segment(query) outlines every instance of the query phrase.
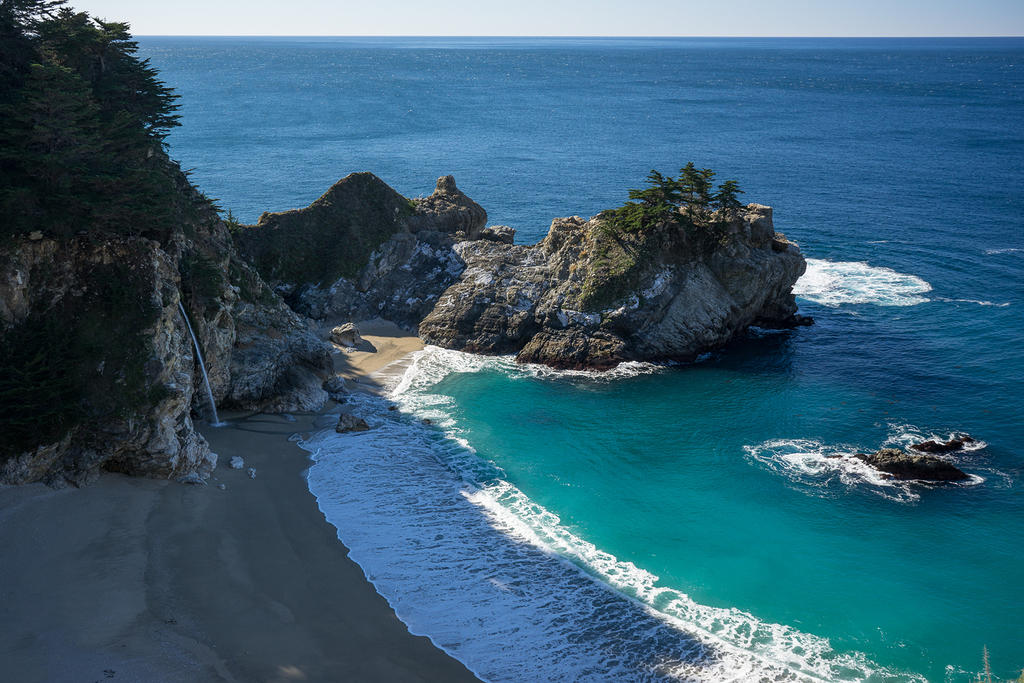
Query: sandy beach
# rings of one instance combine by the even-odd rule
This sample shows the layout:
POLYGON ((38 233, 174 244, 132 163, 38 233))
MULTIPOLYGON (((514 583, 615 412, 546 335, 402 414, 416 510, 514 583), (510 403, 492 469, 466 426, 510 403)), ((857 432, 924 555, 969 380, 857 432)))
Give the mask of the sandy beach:
MULTIPOLYGON (((303 476, 309 456, 286 438, 332 424, 329 416, 310 414, 292 416, 226 414, 229 427, 202 429, 220 463, 206 487, 106 474, 87 488, 54 490, 38 484, 0 489, 0 679, 15 681, 472 681, 473 674, 422 637, 412 636, 364 576, 317 507, 303 476), (227 465, 233 455, 243 457, 246 467, 235 471, 227 465)), ((371 374, 421 347, 419 340, 385 323, 361 323, 365 343, 358 350, 336 352, 336 368, 352 385, 373 391, 371 374)))

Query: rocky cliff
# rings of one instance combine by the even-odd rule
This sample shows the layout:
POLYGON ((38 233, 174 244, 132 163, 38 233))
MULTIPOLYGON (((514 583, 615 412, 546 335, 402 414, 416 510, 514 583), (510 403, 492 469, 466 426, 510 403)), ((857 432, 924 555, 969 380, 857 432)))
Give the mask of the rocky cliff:
POLYGON ((362 319, 382 317, 412 329, 432 310, 439 296, 456 281, 464 265, 453 249, 457 241, 480 238, 487 216, 485 210, 458 189, 452 176, 440 177, 431 196, 408 200, 371 173, 353 173, 338 182, 307 208, 278 213, 263 213, 257 224, 243 229, 235 235, 241 251, 250 258, 262 274, 296 311, 317 319, 362 319))
POLYGON ((791 288, 807 267, 798 247, 774 230, 771 208, 755 204, 705 213, 697 221, 680 208, 641 228, 616 225, 612 211, 587 221, 577 217, 554 220, 546 238, 533 246, 514 245, 512 228, 500 226, 483 229, 487 214, 457 189, 451 177, 442 177, 428 199, 407 200, 371 174, 354 174, 340 181, 308 209, 264 216, 257 225, 240 232, 240 244, 296 310, 318 319, 386 318, 417 331, 428 343, 476 353, 515 354, 519 360, 564 368, 608 369, 626 360, 684 361, 727 343, 750 326, 783 327, 810 322, 798 315, 791 288), (323 245, 321 256, 313 257, 316 245, 323 245))
POLYGON ((237 255, 227 229, 210 205, 180 176, 181 201, 191 209, 159 239, 88 231, 69 239, 46 236, 40 232, 8 238, 0 249, 0 399, 3 403, 5 435, 0 448, 0 483, 86 483, 102 469, 156 477, 175 477, 211 469, 215 461, 204 439, 194 430, 193 415, 206 416, 207 407, 192 342, 179 304, 187 311, 206 358, 212 388, 219 405, 253 409, 282 410, 318 408, 326 399, 321 376, 331 367, 328 352, 309 326, 263 283, 258 274, 237 255))
POLYGON ((449 288, 419 327, 421 338, 433 344, 477 353, 516 354, 518 360, 565 368, 608 369, 625 360, 691 360, 704 351, 723 345, 752 325, 776 327, 801 323, 791 289, 806 267, 798 247, 774 231, 771 208, 752 204, 703 226, 667 221, 639 232, 614 231, 603 214, 587 222, 577 217, 554 220, 546 239, 530 247, 479 241, 458 243, 453 249, 466 266, 458 282, 449 288))

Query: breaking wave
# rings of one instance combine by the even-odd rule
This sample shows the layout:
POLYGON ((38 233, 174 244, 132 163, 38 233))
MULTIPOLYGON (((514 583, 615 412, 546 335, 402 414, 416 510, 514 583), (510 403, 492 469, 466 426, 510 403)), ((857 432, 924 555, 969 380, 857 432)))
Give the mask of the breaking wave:
POLYGON ((832 261, 808 258, 806 273, 798 280, 793 289, 795 296, 826 306, 836 307, 846 304, 871 304, 883 306, 912 306, 930 301, 921 295, 932 290, 932 286, 920 277, 861 262, 832 261))
MULTIPOLYGON (((686 681, 925 680, 912 674, 883 669, 859 654, 833 651, 828 640, 783 625, 767 623, 744 611, 696 604, 681 588, 661 585, 658 577, 593 545, 508 481, 499 467, 481 458, 464 438, 451 414, 452 400, 429 389, 449 373, 499 370, 514 379, 546 374, 501 358, 485 358, 430 347, 416 354, 390 395, 402 410, 387 411, 388 401, 374 396, 353 396, 352 408, 373 426, 368 432, 350 434, 323 431, 302 444, 317 462, 308 473, 309 485, 323 511, 370 580, 414 633, 424 634, 485 680, 686 681), (420 423, 430 417, 433 427, 420 423)), ((646 365, 622 370, 627 374, 659 371, 646 365)))
MULTIPOLYGON (((925 431, 909 425, 889 424, 889 437, 879 446, 863 448, 848 444, 828 444, 812 439, 775 439, 744 448, 748 456, 769 470, 785 476, 802 490, 812 495, 830 497, 856 490, 864 490, 896 502, 911 503, 920 499, 921 483, 886 478, 882 473, 853 456, 857 453, 872 452, 881 447, 906 449, 912 444, 928 440, 947 441, 953 438, 953 433, 938 434, 925 431)), ((949 457, 957 464, 975 470, 1005 478, 1005 473, 981 467, 976 463, 953 454, 949 457)), ((968 472, 970 479, 960 483, 948 483, 943 486, 974 486, 985 482, 987 478, 968 472)), ((981 451, 988 445, 981 440, 965 445, 961 452, 981 451)))

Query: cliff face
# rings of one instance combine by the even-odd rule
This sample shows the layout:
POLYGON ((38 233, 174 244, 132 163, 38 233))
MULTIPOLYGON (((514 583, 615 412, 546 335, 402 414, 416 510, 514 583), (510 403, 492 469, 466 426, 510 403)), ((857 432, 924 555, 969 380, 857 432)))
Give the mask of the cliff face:
POLYGON ((426 198, 407 200, 371 173, 356 173, 343 178, 306 209, 262 215, 257 224, 235 234, 242 252, 250 257, 262 274, 296 311, 317 319, 364 319, 382 317, 412 329, 431 311, 439 296, 458 279, 464 265, 452 248, 457 241, 478 238, 486 222, 486 212, 457 188, 451 175, 438 179, 435 191, 426 198))
POLYGON ((3 337, 8 353, 4 389, 16 392, 19 401, 5 401, 18 419, 0 458, 0 482, 21 483, 43 479, 53 483, 86 481, 101 467, 129 473, 168 477, 212 466, 206 441, 194 431, 189 409, 193 400, 193 351, 178 306, 177 273, 173 260, 148 239, 120 238, 95 244, 83 239, 62 243, 47 239, 23 241, 6 253, 0 273, 0 316, 8 326, 3 337), (22 382, 15 384, 13 373, 26 373, 22 382))
POLYGON ((554 367, 606 369, 626 360, 691 360, 704 351, 723 345, 752 324, 774 327, 800 324, 791 288, 807 267, 798 247, 774 232, 771 208, 751 204, 712 229, 666 222, 642 233, 613 232, 603 217, 555 219, 546 238, 534 246, 516 246, 483 241, 458 243, 453 249, 467 265, 459 281, 447 290, 418 328, 425 341, 450 348, 489 354, 516 353, 519 361, 543 363, 554 367))
POLYGON ((147 476, 171 477, 208 472, 216 462, 204 439, 195 431, 191 413, 206 417, 206 400, 192 342, 179 306, 184 305, 204 353, 218 405, 257 409, 288 410, 320 407, 326 399, 321 377, 331 365, 327 350, 302 318, 289 309, 236 254, 226 227, 207 205, 204 211, 169 229, 166 241, 83 232, 71 239, 53 239, 37 234, 11 238, 0 249, 0 399, 3 403, 5 436, 0 445, 0 483, 86 483, 102 469, 147 476))

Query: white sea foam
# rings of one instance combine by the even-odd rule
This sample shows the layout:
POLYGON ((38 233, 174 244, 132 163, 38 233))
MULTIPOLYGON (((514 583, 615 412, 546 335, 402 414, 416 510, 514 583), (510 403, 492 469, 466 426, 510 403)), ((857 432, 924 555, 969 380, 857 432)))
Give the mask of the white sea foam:
MULTIPOLYGON (((964 436, 964 431, 944 431, 936 432, 919 428, 914 425, 894 422, 888 423, 889 435, 883 445, 884 447, 907 448, 912 445, 926 441, 947 442, 959 436, 964 436)), ((983 450, 988 446, 987 442, 979 439, 966 444, 961 450, 967 452, 983 450)))
POLYGON ((986 249, 985 252, 986 255, 994 255, 1010 253, 1015 253, 1024 252, 1024 248, 997 248, 995 249, 986 249))
POLYGON ((962 299, 946 298, 939 298, 936 300, 949 303, 966 303, 975 304, 983 306, 988 306, 999 307, 1001 308, 1010 306, 1010 302, 997 303, 985 300, 962 299))
POLYGON ((394 386, 393 393, 397 395, 416 393, 436 384, 449 374, 478 372, 487 369, 501 372, 512 379, 535 378, 560 379, 570 378, 597 381, 609 381, 666 371, 669 365, 632 361, 621 363, 613 369, 605 371, 581 370, 557 370, 544 365, 517 363, 512 356, 484 356, 432 346, 428 346, 410 356, 409 369, 394 386))
MULTIPOLYGON (((744 448, 748 456, 768 469, 784 476, 811 495, 832 496, 856 490, 866 490, 896 502, 911 503, 920 499, 920 483, 885 478, 882 473, 853 456, 857 453, 877 451, 877 447, 861 448, 847 444, 827 444, 813 439, 775 439, 744 448)), ((912 444, 930 439, 943 442, 952 439, 955 434, 947 432, 947 437, 923 431, 911 425, 890 424, 890 434, 880 446, 906 449, 912 444)), ((1005 476, 1002 472, 980 467, 975 463, 950 456, 958 466, 970 465, 973 470, 1005 476)), ((973 486, 986 482, 985 478, 973 473, 968 473, 969 479, 964 482, 945 484, 951 486, 973 486)), ((962 451, 977 451, 985 448, 987 444, 981 440, 965 445, 962 451)))
POLYGON ((449 416, 427 429, 418 419, 444 414, 451 401, 429 391, 446 373, 498 369, 515 378, 532 374, 507 359, 489 359, 430 348, 417 354, 391 397, 403 410, 387 412, 380 398, 355 396, 353 407, 374 425, 369 432, 342 435, 322 431, 303 445, 315 454, 308 482, 322 509, 369 578, 413 632, 427 635, 485 680, 657 681, 842 680, 924 680, 912 675, 880 669, 860 655, 834 652, 827 640, 781 625, 766 623, 743 611, 699 605, 677 588, 660 585, 657 577, 594 546, 561 523, 559 518, 506 481, 500 468, 477 456, 449 416))
POLYGON ((837 307, 844 304, 872 304, 884 306, 913 306, 930 300, 919 295, 932 291, 932 285, 917 276, 901 273, 888 268, 870 265, 865 262, 830 261, 818 259, 807 259, 807 270, 794 286, 793 291, 796 296, 830 307, 837 307))

